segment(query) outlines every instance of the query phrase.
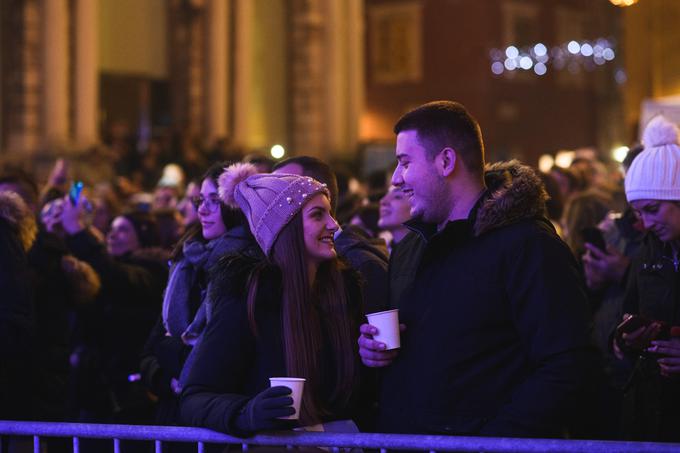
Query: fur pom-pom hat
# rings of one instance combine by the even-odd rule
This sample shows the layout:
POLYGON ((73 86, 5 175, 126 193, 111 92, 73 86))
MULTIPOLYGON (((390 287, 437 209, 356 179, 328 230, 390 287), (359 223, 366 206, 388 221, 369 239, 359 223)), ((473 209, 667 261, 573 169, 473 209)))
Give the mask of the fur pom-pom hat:
POLYGON ((625 177, 625 188, 626 196, 629 202, 637 200, 680 200, 680 147, 678 143, 678 127, 663 116, 655 116, 647 125, 643 133, 643 141, 644 149, 633 161, 625 177))
POLYGON ((325 185, 310 177, 288 174, 260 174, 252 164, 239 163, 227 167, 218 179, 219 193, 222 200, 227 205, 240 208, 248 220, 251 231, 265 254, 269 257, 273 245, 280 232, 301 209, 307 201, 316 194, 323 193, 330 197, 330 193, 325 185))

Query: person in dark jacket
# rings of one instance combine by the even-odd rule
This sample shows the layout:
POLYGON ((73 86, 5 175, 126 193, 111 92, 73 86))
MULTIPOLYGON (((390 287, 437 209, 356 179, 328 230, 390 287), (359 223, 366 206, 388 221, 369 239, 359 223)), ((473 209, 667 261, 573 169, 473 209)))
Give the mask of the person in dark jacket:
POLYGON ((361 315, 360 296, 356 282, 337 259, 332 237, 339 226, 331 214, 329 191, 313 178, 287 174, 276 175, 258 174, 251 164, 237 164, 228 168, 220 178, 220 192, 225 203, 242 208, 261 251, 223 258, 210 297, 214 310, 201 341, 195 348, 196 359, 190 370, 181 398, 181 414, 186 423, 240 436, 248 436, 260 431, 291 426, 278 418, 295 414, 289 388, 281 386, 270 387, 269 377, 293 377, 306 379, 299 416, 303 425, 352 418, 358 405, 360 365, 353 336, 361 315))
POLYGON ((633 161, 625 179, 626 197, 647 231, 638 254, 631 264, 623 305, 623 319, 631 325, 636 320, 640 321, 636 327, 628 329, 622 327, 614 337, 613 348, 618 357, 635 365, 624 398, 624 434, 632 440, 680 442, 680 416, 677 411, 677 405, 680 400, 680 265, 680 150, 677 127, 661 116, 650 121, 643 134, 644 149, 633 161))
POLYGON ((412 220, 408 224, 412 231, 399 248, 400 256, 393 260, 394 275, 405 280, 399 294, 394 294, 400 320, 406 326, 401 350, 384 351, 385 345, 373 339, 376 328, 367 324, 361 325, 360 352, 364 365, 384 368, 378 425, 380 432, 449 434, 512 437, 560 437, 586 383, 595 355, 589 344, 588 308, 575 260, 545 216, 545 192, 535 171, 516 162, 493 165, 484 172, 484 151, 480 129, 475 119, 458 102, 440 101, 426 104, 404 115, 395 126, 397 166, 391 182, 410 197, 412 220))
POLYGON ((18 194, 7 191, 0 191, 0 292, 1 296, 0 301, 0 419, 20 420, 32 418, 31 358, 33 353, 35 331, 32 294, 30 283, 30 274, 27 257, 27 253, 35 239, 37 230, 34 217, 18 194))
POLYGON ((179 423, 178 412, 180 384, 188 357, 203 331, 208 319, 207 302, 210 271, 223 255, 239 252, 255 242, 248 229, 246 220, 241 212, 222 203, 218 194, 217 179, 228 163, 218 163, 211 167, 200 182, 200 188, 191 200, 193 205, 191 209, 197 213, 197 221, 183 237, 174 252, 167 287, 164 294, 162 315, 147 340, 141 362, 142 379, 147 388, 159 398, 155 422, 164 425, 175 425, 179 423))
MULTIPOLYGON (((343 225, 337 232, 335 236, 335 245, 339 256, 345 259, 359 272, 363 279, 364 306, 367 313, 377 312, 386 309, 389 300, 388 267, 388 254, 383 239, 374 240, 370 238, 357 227, 352 225, 343 225)), ((314 157, 308 156, 296 156, 277 163, 274 167, 274 174, 292 174, 311 177, 327 185, 331 198, 332 213, 335 215, 338 199, 338 184, 336 176, 328 164, 314 157)))
POLYGON ((79 318, 79 343, 71 358, 78 404, 78 419, 85 421, 132 423, 150 423, 153 411, 153 403, 139 382, 139 359, 146 339, 160 312, 163 290, 167 280, 167 252, 157 248, 158 238, 153 217, 148 213, 133 211, 114 218, 104 244, 84 225, 83 217, 86 201, 83 196, 76 205, 64 199, 61 223, 66 234, 66 244, 76 257, 90 264, 101 277, 101 291, 93 308, 79 318))

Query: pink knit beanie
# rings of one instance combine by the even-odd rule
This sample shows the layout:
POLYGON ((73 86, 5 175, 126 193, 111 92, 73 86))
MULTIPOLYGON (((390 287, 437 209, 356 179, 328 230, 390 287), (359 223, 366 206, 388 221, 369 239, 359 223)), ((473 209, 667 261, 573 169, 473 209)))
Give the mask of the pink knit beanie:
POLYGON ((273 245, 281 231, 309 199, 314 195, 324 192, 330 199, 330 194, 325 185, 310 177, 287 174, 258 174, 256 167, 251 164, 237 163, 226 168, 218 180, 220 198, 229 206, 240 208, 248 220, 252 233, 265 254, 269 256, 273 245))

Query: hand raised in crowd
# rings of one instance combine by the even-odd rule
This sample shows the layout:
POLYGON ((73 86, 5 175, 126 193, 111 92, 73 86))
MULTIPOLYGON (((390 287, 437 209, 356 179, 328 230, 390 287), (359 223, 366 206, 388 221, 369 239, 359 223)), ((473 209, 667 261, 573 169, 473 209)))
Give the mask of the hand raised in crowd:
POLYGON ((84 215, 88 202, 85 196, 80 196, 80 197, 75 205, 73 204, 67 194, 64 198, 62 205, 61 222, 66 233, 70 235, 73 235, 85 229, 84 215))
MULTIPOLYGON (((378 329, 370 324, 362 324, 360 327, 360 336, 358 340, 359 348, 359 353, 364 364, 369 367, 384 367, 390 365, 398 354, 398 349, 386 351, 386 344, 373 339, 373 335, 378 334, 378 329)), ((405 331, 406 327, 404 324, 400 324, 400 331, 405 331)))
POLYGON ((590 243, 584 243, 587 251, 582 257, 584 265, 584 270, 587 286, 591 289, 600 289, 610 284, 617 284, 621 282, 630 263, 630 259, 621 253, 614 247, 608 244, 606 252, 601 250, 590 243))

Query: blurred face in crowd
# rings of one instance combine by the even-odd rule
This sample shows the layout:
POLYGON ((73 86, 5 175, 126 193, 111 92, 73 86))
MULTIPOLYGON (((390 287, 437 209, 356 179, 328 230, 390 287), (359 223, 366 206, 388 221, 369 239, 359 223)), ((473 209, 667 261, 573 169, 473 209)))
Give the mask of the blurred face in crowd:
POLYGON ((139 240, 133 225, 128 219, 122 216, 114 218, 111 227, 106 237, 107 241, 107 249, 109 254, 113 256, 121 256, 127 253, 138 249, 140 246, 139 240))
POLYGON ((429 158, 425 147, 421 144, 416 130, 404 130, 397 135, 396 148, 396 156, 398 164, 392 176, 392 184, 401 190, 411 204, 410 214, 411 218, 417 218, 425 222, 439 224, 447 219, 450 208, 447 201, 445 179, 437 172, 434 159, 429 158))
POLYGON ((175 188, 169 187, 160 187, 155 190, 154 194, 153 205, 153 209, 166 209, 175 208, 177 205, 177 193, 175 188))
POLYGON ((410 214, 411 206, 407 197, 399 188, 392 186, 384 197, 380 201, 380 217, 378 222, 378 226, 383 229, 388 230, 401 227, 403 223, 410 219, 410 214))
POLYGON ((198 221, 197 211, 194 207, 192 200, 193 200, 200 195, 200 188, 198 184, 192 182, 188 185, 185 196, 178 204, 177 209, 182 217, 182 225, 185 227, 197 221, 198 221))
POLYGON ((334 235, 339 227, 336 221, 330 213, 330 203, 328 197, 324 194, 316 194, 310 201, 306 203, 302 210, 304 239, 307 258, 310 263, 317 264, 327 260, 335 258, 337 255, 334 245, 334 235))
POLYGON ((207 240, 212 240, 224 234, 226 230, 221 214, 221 204, 215 183, 209 177, 202 182, 199 196, 194 199, 194 206, 197 211, 202 230, 203 237, 207 240))
POLYGON ((676 201, 650 200, 635 200, 630 203, 636 214, 642 221, 645 229, 652 231, 663 242, 680 240, 680 202, 676 201))

